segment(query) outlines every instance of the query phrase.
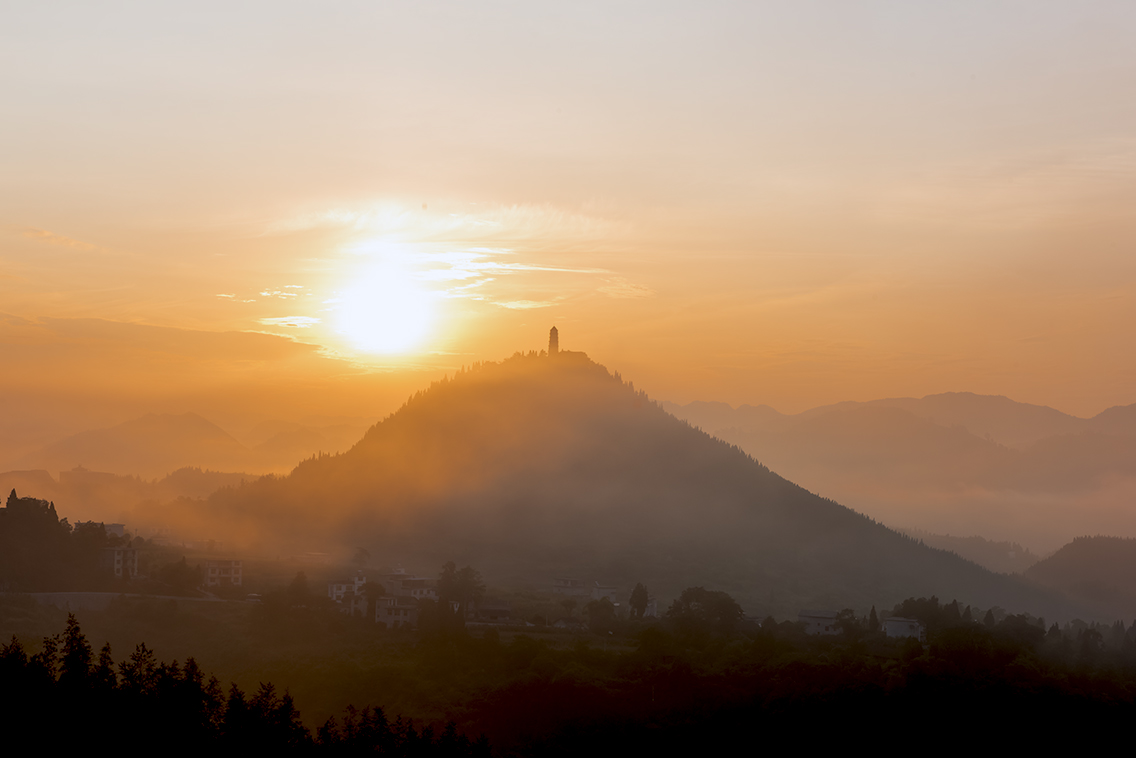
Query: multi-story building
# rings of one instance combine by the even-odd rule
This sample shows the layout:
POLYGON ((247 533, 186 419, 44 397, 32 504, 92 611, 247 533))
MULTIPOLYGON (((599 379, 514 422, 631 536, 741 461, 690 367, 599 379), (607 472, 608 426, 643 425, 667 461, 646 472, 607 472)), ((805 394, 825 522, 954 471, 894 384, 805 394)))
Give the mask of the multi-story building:
POLYGON ((108 547, 102 549, 100 555, 100 566, 105 570, 110 570, 116 578, 126 578, 131 579, 136 577, 138 572, 138 550, 130 547, 108 547))
POLYGON ((205 587, 226 586, 242 586, 243 561, 239 560, 205 560, 204 565, 205 587))

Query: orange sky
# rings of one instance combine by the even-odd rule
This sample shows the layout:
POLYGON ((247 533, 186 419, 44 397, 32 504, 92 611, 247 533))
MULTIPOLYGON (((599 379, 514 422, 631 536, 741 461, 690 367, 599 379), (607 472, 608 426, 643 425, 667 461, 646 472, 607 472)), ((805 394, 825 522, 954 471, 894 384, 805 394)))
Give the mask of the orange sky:
POLYGON ((446 370, 543 346, 550 325, 560 327, 562 347, 583 350, 661 399, 767 403, 787 412, 841 400, 960 391, 1000 394, 1081 415, 1136 401, 1136 97, 1136 7, 1126 2, 1044 2, 708 4, 638 3, 334 3, 204 3, 177 8, 124 3, 6 8, 0 34, 4 116, 0 121, 0 312, 6 393, 39 391, 90 399, 115 394, 172 410, 207 410, 205 396, 298 393, 311 404, 284 403, 287 412, 343 414, 367 397, 359 416, 381 415, 446 370))

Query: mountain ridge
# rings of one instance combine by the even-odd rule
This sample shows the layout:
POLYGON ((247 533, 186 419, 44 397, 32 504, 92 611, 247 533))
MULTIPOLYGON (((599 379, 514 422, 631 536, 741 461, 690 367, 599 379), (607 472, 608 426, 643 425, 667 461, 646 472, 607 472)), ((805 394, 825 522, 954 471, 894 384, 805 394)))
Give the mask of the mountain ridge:
MULTIPOLYGON (((801 607, 886 607, 911 595, 932 595, 1058 615, 1068 601, 921 544, 778 476, 737 447, 690 426, 580 352, 550 357, 532 353, 471 367, 416 394, 344 453, 308 458, 286 476, 267 477, 213 494, 196 515, 201 521, 259 541, 360 545, 391 563, 440 565, 447 560, 474 563, 496 582, 517 585, 547 582, 559 574, 596 575, 629 588, 641 580, 665 598, 693 585, 714 586, 735 593, 751 613, 794 612, 801 607)), ((160 517, 170 521, 187 516, 166 510, 160 517)))

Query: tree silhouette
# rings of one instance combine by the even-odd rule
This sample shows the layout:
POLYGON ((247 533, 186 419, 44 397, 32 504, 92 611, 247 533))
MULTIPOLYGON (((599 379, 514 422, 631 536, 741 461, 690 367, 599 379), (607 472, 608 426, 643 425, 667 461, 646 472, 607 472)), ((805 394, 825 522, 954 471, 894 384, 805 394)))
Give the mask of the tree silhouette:
POLYGON ((702 587, 692 587, 684 590, 678 599, 673 602, 667 613, 668 618, 672 620, 680 633, 687 634, 716 633, 726 635, 732 634, 737 628, 741 621, 743 613, 741 608, 735 600, 725 592, 707 590, 702 587))
POLYGON ((63 635, 60 675, 59 679, 61 686, 72 689, 86 687, 91 673, 92 650, 82 633, 74 614, 68 614, 67 625, 63 635))
POLYGON ((303 571, 299 571, 289 585, 288 590, 288 596, 290 604, 294 606, 304 606, 308 604, 311 595, 308 582, 306 575, 303 571))
POLYGON ((458 615, 463 624, 468 612, 468 606, 472 603, 476 603, 484 597, 485 587, 479 572, 469 566, 458 570, 452 561, 445 564, 437 585, 437 591, 440 599, 445 602, 458 602, 458 615))
POLYGON ((588 617, 589 628, 594 632, 601 633, 610 631, 615 617, 615 607, 607 597, 590 600, 583 608, 588 617))
POLYGON ((649 601, 649 594, 645 586, 641 583, 637 583, 631 594, 629 601, 629 606, 632 612, 632 616, 638 619, 642 619, 649 601))

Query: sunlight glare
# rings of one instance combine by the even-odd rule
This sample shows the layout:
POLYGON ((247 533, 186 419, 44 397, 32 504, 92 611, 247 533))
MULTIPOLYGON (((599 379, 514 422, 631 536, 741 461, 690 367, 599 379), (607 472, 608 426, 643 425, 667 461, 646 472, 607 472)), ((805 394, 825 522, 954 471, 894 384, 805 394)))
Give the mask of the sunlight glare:
POLYGON ((357 281, 341 293, 342 303, 339 308, 338 331, 346 336, 357 349, 370 353, 391 354, 410 352, 421 344, 429 332, 433 320, 434 294, 421 288, 409 273, 393 265, 378 265, 360 272, 357 281))

